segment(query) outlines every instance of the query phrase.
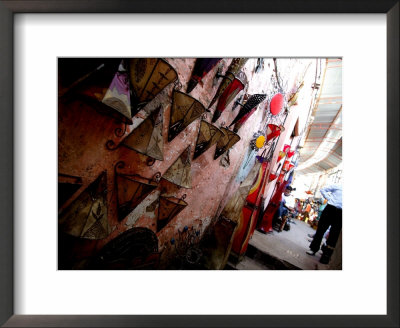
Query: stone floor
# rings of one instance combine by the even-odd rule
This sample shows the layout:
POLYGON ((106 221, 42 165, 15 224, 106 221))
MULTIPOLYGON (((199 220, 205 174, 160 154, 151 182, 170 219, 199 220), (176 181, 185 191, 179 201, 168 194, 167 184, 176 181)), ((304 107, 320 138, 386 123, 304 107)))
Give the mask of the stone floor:
POLYGON ((309 270, 324 270, 328 269, 328 265, 324 265, 318 262, 322 253, 319 251, 315 256, 311 256, 305 253, 309 248, 310 243, 307 234, 312 234, 316 232, 309 225, 302 221, 294 219, 290 231, 275 232, 266 234, 256 231, 249 242, 249 247, 246 256, 243 260, 236 264, 228 263, 232 268, 242 270, 267 269, 283 269, 288 270, 292 269, 309 270))

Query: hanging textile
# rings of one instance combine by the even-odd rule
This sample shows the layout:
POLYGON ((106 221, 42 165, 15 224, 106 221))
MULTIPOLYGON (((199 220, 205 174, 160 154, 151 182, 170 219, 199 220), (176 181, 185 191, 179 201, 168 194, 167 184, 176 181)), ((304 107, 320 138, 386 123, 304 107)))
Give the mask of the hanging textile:
POLYGON ((166 86, 178 79, 178 75, 174 68, 166 61, 160 58, 135 58, 129 60, 129 76, 133 91, 131 100, 133 109, 132 110, 132 115, 134 115, 149 102, 155 98, 166 86))
MULTIPOLYGON (((223 94, 226 89, 232 82, 237 74, 238 74, 245 64, 247 62, 248 58, 234 58, 231 63, 227 70, 223 79, 217 91, 208 108, 211 108, 218 98, 223 94)), ((241 80, 245 85, 245 81, 241 80)))
POLYGON ((145 120, 122 141, 122 145, 130 149, 155 159, 162 161, 163 159, 163 111, 161 105, 153 111, 145 120))
POLYGON ((191 188, 191 163, 190 158, 191 148, 189 145, 171 166, 167 170, 162 177, 167 180, 181 187, 186 188, 191 188))
POLYGON ((217 143, 216 149, 214 157, 214 161, 216 159, 223 154, 235 144, 240 140, 240 136, 226 128, 221 127, 220 131, 224 134, 224 135, 220 137, 217 143))
POLYGON ((212 119, 212 123, 218 120, 222 113, 238 94, 238 93, 244 89, 245 84, 247 84, 247 80, 246 75, 242 72, 241 72, 238 77, 233 78, 233 79, 226 88, 219 98, 217 106, 212 119))
POLYGON ((108 209, 107 198, 107 173, 105 171, 97 177, 95 181, 90 184, 60 215, 58 221, 59 225, 59 229, 63 232, 76 237, 87 239, 102 239, 107 237, 110 232, 107 213, 108 209))
POLYGON ((200 128, 199 131, 196 143, 193 159, 195 159, 211 147, 223 136, 224 136, 224 133, 219 130, 218 128, 211 124, 203 120, 201 120, 200 128))
POLYGON ((205 112, 205 108, 199 101, 192 97, 180 91, 174 90, 172 97, 172 106, 171 110, 169 127, 168 138, 168 142, 170 142, 191 123, 198 118, 205 112))
POLYGON ((191 77, 188 83, 187 92, 188 93, 189 93, 196 87, 199 82, 201 83, 203 78, 208 74, 207 73, 215 67, 215 65, 223 58, 198 58, 193 69, 191 77))
POLYGON ((135 174, 126 174, 120 173, 116 170, 122 168, 126 165, 122 162, 118 162, 115 166, 115 176, 117 192, 117 200, 118 216, 118 220, 121 221, 139 205, 153 190, 157 188, 159 180, 161 176, 159 173, 156 173, 152 179, 145 178, 139 175, 135 174))

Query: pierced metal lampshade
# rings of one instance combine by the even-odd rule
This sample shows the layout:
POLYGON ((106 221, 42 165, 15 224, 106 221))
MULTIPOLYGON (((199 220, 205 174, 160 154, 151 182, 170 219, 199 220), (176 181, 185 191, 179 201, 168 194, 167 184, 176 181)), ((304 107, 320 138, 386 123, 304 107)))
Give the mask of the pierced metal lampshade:
POLYGON ((223 132, 224 135, 218 140, 214 157, 214 161, 216 159, 223 154, 235 144, 240 140, 240 136, 226 128, 221 127, 220 131, 223 132))
POLYGON ((243 106, 236 117, 229 126, 229 127, 233 125, 238 122, 242 125, 251 115, 255 110, 260 103, 266 99, 266 94, 256 94, 251 96, 250 96, 248 100, 243 106))
POLYGON ((152 179, 144 178, 139 175, 135 174, 123 174, 118 172, 117 169, 123 168, 126 164, 123 162, 118 162, 115 166, 115 175, 117 191, 118 220, 121 221, 141 203, 158 185, 159 180, 161 177, 161 173, 156 173, 152 179))
POLYGON ((185 194, 182 198, 170 197, 160 196, 159 201, 158 213, 157 224, 157 233, 161 230, 177 215, 188 205, 184 200, 186 196, 185 194))
POLYGON ((107 173, 105 171, 98 176, 95 181, 90 184, 60 215, 58 221, 60 230, 70 235, 81 238, 88 239, 101 239, 105 238, 109 235, 110 231, 107 214, 108 207, 107 202, 107 173))
POLYGON ((290 150, 290 145, 285 144, 283 148, 283 150, 287 155, 290 150))
MULTIPOLYGON (((216 101, 220 97, 235 78, 236 75, 238 74, 245 64, 247 62, 248 58, 234 58, 231 63, 227 70, 223 79, 217 91, 208 108, 211 108, 216 101)), ((245 81, 242 80, 243 83, 246 84, 245 81)))
POLYGON ((129 60, 129 75, 132 88, 132 99, 133 115, 134 115, 149 102, 155 98, 167 85, 177 80, 178 75, 174 68, 166 61, 160 58, 135 58, 129 60))
POLYGON ((181 187, 186 188, 191 188, 191 163, 190 158, 191 152, 191 148, 189 145, 182 153, 172 165, 167 170, 162 177, 167 180, 181 187))
POLYGON ((201 120, 201 122, 199 132, 196 143, 193 159, 195 159, 215 144, 224 134, 224 133, 220 131, 217 127, 203 120, 201 120))
POLYGON ((171 110, 168 137, 169 142, 172 140, 181 132, 191 123, 198 118, 205 112, 205 108, 199 101, 192 97, 180 91, 174 90, 172 97, 172 106, 171 110))
POLYGON ((226 88, 220 97, 215 111, 213 116, 212 121, 213 122, 217 121, 220 116, 225 109, 233 100, 238 94, 239 92, 243 90, 245 85, 247 83, 247 79, 246 76, 242 71, 241 74, 239 72, 239 76, 233 79, 226 88))
POLYGON ((161 105, 160 105, 134 130, 123 140, 121 144, 126 147, 133 150, 150 157, 162 161, 163 159, 163 110, 161 105))
POLYGON ((188 93, 190 93, 204 77, 222 58, 198 58, 196 61, 191 77, 188 83, 187 92, 188 93))

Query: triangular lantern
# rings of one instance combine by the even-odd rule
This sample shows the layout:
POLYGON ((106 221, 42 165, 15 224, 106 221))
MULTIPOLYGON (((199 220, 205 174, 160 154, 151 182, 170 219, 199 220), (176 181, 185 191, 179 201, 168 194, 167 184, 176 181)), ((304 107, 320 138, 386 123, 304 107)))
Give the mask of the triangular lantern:
POLYGON ((184 201, 185 195, 181 199, 174 197, 170 197, 160 196, 159 201, 158 213, 157 226, 157 232, 164 228, 171 220, 183 210, 188 204, 184 201))
POLYGON ((240 77, 235 77, 227 87, 220 97, 215 111, 212 120, 212 122, 216 122, 226 108, 233 100, 238 94, 239 92, 243 90, 245 85, 247 82, 246 75, 242 72, 241 71, 240 77))
POLYGON ((267 135, 266 133, 267 138, 267 142, 279 136, 280 135, 282 130, 284 129, 283 126, 278 126, 274 124, 268 124, 267 127, 267 135))
POLYGON ((271 173, 269 176, 269 182, 270 182, 276 179, 277 177, 277 175, 271 173))
POLYGON ((198 58, 195 63, 191 77, 188 83, 187 92, 188 93, 190 93, 204 77, 215 66, 222 58, 198 58))
POLYGON ((295 151, 288 151, 287 156, 289 158, 290 158, 294 155, 295 151))
POLYGON ((110 231, 107 214, 108 209, 107 200, 107 175, 106 171, 102 173, 59 215, 59 229, 65 233, 77 237, 87 239, 104 239, 109 235, 110 231))
POLYGON ((118 162, 115 167, 115 175, 117 191, 118 220, 121 221, 141 203, 158 185, 158 179, 160 178, 160 174, 158 172, 152 179, 144 178, 139 175, 135 174, 125 174, 117 172, 117 168, 124 168, 124 162, 118 162))
POLYGON ((287 154, 283 151, 280 151, 278 157, 277 162, 281 161, 286 155, 287 154))
POLYGON ((225 134, 218 129, 218 128, 211 124, 203 120, 201 120, 201 122, 199 132, 196 143, 193 159, 195 159, 215 144, 215 143, 225 134))
POLYGON ((229 129, 221 127, 220 131, 223 132, 224 135, 218 140, 214 157, 214 161, 216 159, 224 153, 240 140, 240 136, 234 132, 229 130, 229 129))
POLYGON ((191 188, 191 163, 190 158, 191 152, 191 148, 190 146, 185 149, 173 164, 167 170, 162 177, 167 180, 181 187, 186 188, 191 188))
POLYGON ((162 161, 163 159, 163 111, 161 105, 153 111, 130 135, 123 140, 122 145, 128 148, 150 157, 162 161))
MULTIPOLYGON (((223 79, 217 91, 208 108, 211 108, 212 106, 220 96, 221 96, 231 83, 235 77, 243 67, 247 61, 249 59, 247 58, 234 58, 231 63, 227 70, 223 79)), ((245 84, 243 80, 241 81, 245 84)))
POLYGON ((135 114, 149 102, 155 98, 166 86, 178 79, 178 75, 174 68, 166 61, 160 58, 135 58, 129 60, 129 73, 130 81, 132 86, 133 96, 131 100, 133 109, 133 115, 135 114))
POLYGON ((198 118, 205 112, 205 108, 199 101, 192 97, 180 91, 174 90, 172 97, 172 106, 171 110, 168 137, 169 142, 172 140, 191 123, 198 118))

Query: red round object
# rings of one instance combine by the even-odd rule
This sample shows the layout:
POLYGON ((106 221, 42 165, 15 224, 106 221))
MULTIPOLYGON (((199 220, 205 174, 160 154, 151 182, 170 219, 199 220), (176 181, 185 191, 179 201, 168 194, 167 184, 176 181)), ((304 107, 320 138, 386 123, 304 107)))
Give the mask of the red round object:
POLYGON ((270 111, 272 115, 278 115, 281 111, 283 106, 284 100, 284 98, 282 94, 280 93, 276 93, 272 98, 270 104, 270 111))

